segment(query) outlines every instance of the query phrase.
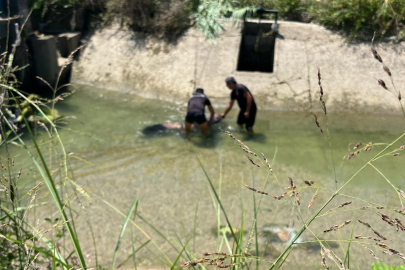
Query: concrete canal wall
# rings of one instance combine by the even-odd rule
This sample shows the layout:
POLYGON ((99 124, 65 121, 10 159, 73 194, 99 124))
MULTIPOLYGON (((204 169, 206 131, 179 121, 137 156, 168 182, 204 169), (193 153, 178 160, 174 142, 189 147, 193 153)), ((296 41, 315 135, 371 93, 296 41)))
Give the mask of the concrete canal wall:
MULTIPOLYGON (((74 64, 73 81, 147 97, 169 100, 184 104, 195 87, 203 87, 217 105, 223 105, 229 94, 224 82, 225 77, 232 75, 240 82, 248 86, 253 93, 260 108, 279 110, 320 110, 317 81, 318 66, 322 73, 322 82, 325 94, 324 99, 329 110, 357 112, 377 112, 381 111, 396 113, 400 110, 397 98, 377 85, 377 79, 383 79, 391 89, 390 78, 384 72, 381 64, 373 58, 370 49, 370 44, 362 43, 351 44, 343 37, 318 25, 288 22, 281 22, 275 44, 273 73, 237 71, 242 36, 241 25, 226 24, 226 30, 215 43, 205 40, 197 30, 191 29, 175 41, 169 42, 148 37, 141 33, 135 33, 116 25, 98 31, 92 35, 81 54, 80 61, 74 64)), ((376 48, 393 74, 394 81, 398 89, 404 88, 405 70, 404 44, 378 43, 376 48)))

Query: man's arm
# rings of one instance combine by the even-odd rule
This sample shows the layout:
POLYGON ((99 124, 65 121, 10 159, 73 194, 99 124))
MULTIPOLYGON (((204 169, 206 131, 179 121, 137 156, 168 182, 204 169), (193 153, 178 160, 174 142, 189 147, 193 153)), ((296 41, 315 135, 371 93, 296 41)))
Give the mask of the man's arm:
POLYGON ((248 92, 247 91, 244 95, 244 96, 247 100, 247 105, 246 110, 244 114, 245 118, 248 118, 250 113, 250 111, 252 104, 252 95, 248 92))
POLYGON ((228 113, 232 108, 234 103, 234 100, 230 100, 230 101, 227 106, 225 110, 221 115, 222 118, 225 118, 228 113))
POLYGON ((211 106, 213 105, 209 105, 208 108, 210 112, 211 116, 210 114, 210 119, 208 124, 211 125, 213 123, 215 112, 213 107, 211 106))

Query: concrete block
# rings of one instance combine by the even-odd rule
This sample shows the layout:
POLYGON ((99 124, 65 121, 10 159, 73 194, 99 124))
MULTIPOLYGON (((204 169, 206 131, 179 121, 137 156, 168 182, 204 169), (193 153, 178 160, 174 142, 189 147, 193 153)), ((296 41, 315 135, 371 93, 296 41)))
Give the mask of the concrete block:
POLYGON ((68 33, 63 33, 59 35, 58 36, 58 43, 59 51, 62 57, 67 57, 78 47, 80 42, 81 34, 80 32, 72 32, 68 33))
POLYGON ((59 72, 59 68, 57 50, 56 40, 54 36, 50 35, 45 35, 41 36, 34 36, 29 39, 29 45, 31 49, 33 57, 34 63, 35 75, 42 78, 46 81, 53 87, 54 87, 59 72))

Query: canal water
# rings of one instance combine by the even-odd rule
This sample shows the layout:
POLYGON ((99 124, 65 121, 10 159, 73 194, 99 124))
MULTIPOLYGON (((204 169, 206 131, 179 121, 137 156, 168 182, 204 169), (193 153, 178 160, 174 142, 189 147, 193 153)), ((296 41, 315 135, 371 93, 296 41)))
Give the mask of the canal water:
MULTIPOLYGON (((246 250, 250 252, 254 249, 254 241, 250 231, 254 218, 254 205, 262 198, 257 217, 258 241, 267 261, 260 262, 264 270, 283 249, 285 243, 276 237, 268 237, 268 230, 288 231, 290 235, 301 228, 302 222, 312 216, 333 193, 375 155, 404 132, 405 121, 402 116, 374 114, 367 115, 330 113, 327 120, 319 111, 318 117, 323 133, 316 126, 312 113, 287 108, 283 111, 258 111, 254 136, 250 137, 236 125, 237 107, 225 119, 212 127, 210 136, 204 139, 196 129, 187 140, 181 130, 166 131, 153 126, 160 123, 182 123, 185 115, 185 100, 177 104, 84 86, 77 86, 78 90, 71 96, 57 105, 57 110, 67 118, 58 124, 61 138, 68 156, 69 175, 91 198, 86 198, 68 181, 65 188, 59 187, 64 194, 70 194, 77 215, 75 224, 89 265, 95 266, 95 252, 97 248, 98 262, 107 267, 111 262, 117 239, 125 219, 120 212, 126 215, 135 199, 139 199, 138 213, 144 220, 138 217, 134 220, 142 230, 129 224, 118 257, 118 263, 124 262, 132 252, 130 226, 134 232, 136 249, 149 239, 153 240, 137 253, 138 264, 147 267, 162 266, 174 260, 194 230, 194 235, 188 243, 189 256, 202 257, 202 252, 215 252, 220 244, 223 251, 228 252, 226 241, 217 239, 217 218, 216 201, 208 182, 204 169, 218 192, 231 223, 236 230, 243 227, 246 247, 247 242, 253 242, 246 250), (260 156, 264 154, 273 166, 273 175, 259 159, 251 158, 262 167, 253 166, 236 142, 223 132, 229 131, 260 156), (270 194, 281 195, 289 185, 288 177, 292 178, 299 191, 301 206, 297 208, 295 197, 286 197, 280 200, 273 199, 270 194), (359 154, 348 161, 347 157, 358 142, 362 143, 359 154), (244 188, 245 184, 268 192, 268 196, 258 194, 244 188), (307 207, 315 192, 317 196, 313 207, 307 207), (361 151, 370 142, 374 142, 371 151, 361 151), (304 180, 315 182, 310 188, 305 184, 304 180), (92 228, 96 242, 94 246, 91 230, 92 228), (160 234, 164 235, 174 246, 169 244, 160 234)), ((377 209, 359 210, 363 206, 377 205, 389 207, 384 212, 395 217, 402 218, 393 210, 401 208, 400 198, 391 185, 404 189, 405 163, 401 150, 396 150, 402 155, 396 156, 391 153, 373 163, 381 174, 369 165, 350 182, 310 226, 311 232, 305 232, 299 241, 314 241, 313 233, 324 239, 332 240, 328 243, 339 257, 344 257, 352 228, 355 235, 373 236, 356 219, 364 220, 388 237, 392 247, 400 249, 404 232, 397 232, 382 221, 377 209), (347 220, 352 220, 351 224, 336 232, 323 234, 323 230, 347 220), (328 211, 347 201, 353 202, 349 206, 328 211)), ((320 264, 319 249, 308 243, 297 245, 286 263, 286 269, 318 269, 320 264)), ((26 167, 21 181, 27 191, 41 179, 22 148, 11 146, 11 154, 16 157, 16 166, 26 167)), ((61 174, 56 163, 61 156, 57 143, 49 145, 47 132, 39 128, 36 134, 47 159, 52 155, 55 177, 61 174)), ((373 259, 359 242, 351 245, 352 260, 362 269, 369 269, 373 259)), ((55 211, 51 204, 35 208, 35 219, 41 220, 55 211)), ((395 264, 402 263, 397 257, 382 254, 381 250, 371 245, 382 261, 395 264)), ((51 202, 51 198, 43 186, 38 202, 51 202)), ((403 138, 389 149, 395 150, 405 143, 403 138)), ((213 104, 218 113, 222 112, 225 104, 213 104)), ((132 264, 132 258, 124 263, 125 269, 130 268, 132 264)), ((184 263, 187 259, 182 257, 178 263, 184 263)), ((222 214, 221 224, 226 225, 222 214)), ((337 266, 330 261, 332 268, 337 266)))

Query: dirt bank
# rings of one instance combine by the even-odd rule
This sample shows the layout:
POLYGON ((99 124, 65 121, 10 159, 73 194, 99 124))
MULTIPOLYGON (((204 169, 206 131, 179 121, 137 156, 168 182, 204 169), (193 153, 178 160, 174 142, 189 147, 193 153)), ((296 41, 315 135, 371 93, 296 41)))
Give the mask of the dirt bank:
MULTIPOLYGON (((80 61, 75 63, 73 79, 75 83, 83 83, 118 91, 131 93, 145 97, 156 98, 185 103, 195 86, 205 88, 207 93, 218 106, 223 106, 229 94, 224 84, 224 77, 234 75, 238 81, 247 85, 254 94, 261 109, 287 110, 320 110, 318 98, 317 69, 321 67, 326 104, 329 110, 339 110, 355 112, 400 112, 400 107, 396 97, 383 89, 377 84, 377 79, 383 79, 391 89, 390 77, 384 72, 381 64, 374 59, 370 51, 370 44, 361 43, 350 44, 341 36, 318 25, 287 22, 282 22, 279 26, 279 35, 276 39, 274 69, 274 73, 242 72, 236 70, 241 39, 241 30, 240 25, 227 24, 225 33, 214 43, 205 40, 197 30, 191 29, 174 42, 166 42, 148 37, 141 33, 137 33, 114 26, 97 31, 90 39, 87 46, 82 53, 80 61)), ((385 44, 376 44, 377 49, 387 66, 391 69, 396 86, 400 89, 405 79, 405 58, 401 56, 405 48, 404 44, 385 44)))

